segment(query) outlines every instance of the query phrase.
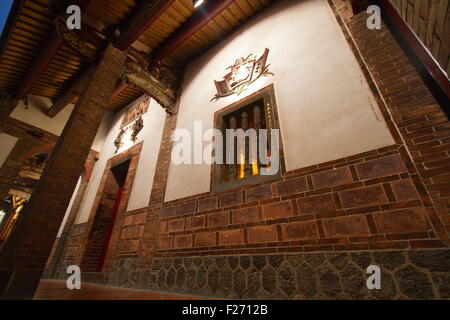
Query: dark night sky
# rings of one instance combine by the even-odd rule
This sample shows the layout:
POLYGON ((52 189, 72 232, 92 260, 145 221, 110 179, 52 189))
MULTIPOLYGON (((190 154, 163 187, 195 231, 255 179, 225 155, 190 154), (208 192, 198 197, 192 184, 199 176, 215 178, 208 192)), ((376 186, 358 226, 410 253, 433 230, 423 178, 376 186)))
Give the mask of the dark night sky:
POLYGON ((2 34, 4 26, 7 20, 10 9, 13 3, 13 0, 0 0, 0 34, 2 34))

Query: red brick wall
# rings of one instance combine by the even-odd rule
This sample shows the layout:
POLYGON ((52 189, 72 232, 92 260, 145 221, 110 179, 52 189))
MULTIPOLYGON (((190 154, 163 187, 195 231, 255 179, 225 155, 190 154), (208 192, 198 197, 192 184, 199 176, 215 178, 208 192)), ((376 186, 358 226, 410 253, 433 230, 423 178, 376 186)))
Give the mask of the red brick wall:
POLYGON ((427 213, 428 197, 420 180, 415 175, 415 171, 407 154, 401 144, 339 160, 285 173, 283 178, 272 183, 242 188, 231 192, 215 195, 206 194, 166 203, 162 208, 156 252, 158 256, 267 253, 307 251, 324 251, 442 247, 446 246, 439 238, 434 230, 435 226, 427 213))
POLYGON ((117 251, 121 256, 133 253, 135 254, 139 251, 142 238, 147 217, 147 209, 141 209, 135 211, 127 212, 125 218, 121 232, 120 236, 121 240, 118 246, 117 251))
POLYGON ((450 122, 408 59, 387 28, 383 25, 382 30, 373 31, 365 28, 366 14, 362 13, 352 19, 348 26, 353 42, 357 46, 365 65, 380 93, 394 123, 411 157, 417 172, 417 177, 421 179, 432 201, 428 206, 434 205, 435 209, 430 209, 429 214, 431 219, 436 222, 436 231, 441 238, 448 240, 450 205, 450 195, 449 191, 450 181, 450 122), (445 228, 439 227, 438 219, 444 223, 445 228))

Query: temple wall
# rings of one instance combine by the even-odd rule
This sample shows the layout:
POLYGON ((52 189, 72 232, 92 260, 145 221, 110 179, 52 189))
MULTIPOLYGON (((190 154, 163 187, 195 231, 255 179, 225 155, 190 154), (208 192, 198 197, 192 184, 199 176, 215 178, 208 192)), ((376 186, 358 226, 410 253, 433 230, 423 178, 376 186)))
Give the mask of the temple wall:
MULTIPOLYGON (((202 121, 203 131, 213 127, 214 112, 235 102, 270 84, 274 84, 287 171, 298 169, 324 162, 338 159, 394 144, 377 104, 357 63, 326 1, 322 0, 304 1, 282 1, 272 6, 250 21, 224 41, 190 64, 186 72, 177 121, 177 128, 183 128, 193 132, 194 121, 202 121), (234 63, 236 59, 250 54, 261 55, 266 47, 270 50, 268 58, 269 70, 276 75, 261 78, 240 95, 233 95, 210 103, 216 92, 214 80, 220 80, 228 72, 226 68, 234 63)), ((165 201, 169 201, 210 191, 210 165, 170 165, 165 201), (185 182, 193 179, 197 182, 187 188, 185 182)))
MULTIPOLYGON (((142 117, 145 125, 139 134, 135 143, 126 145, 117 152, 122 153, 132 146, 144 140, 143 148, 141 153, 136 175, 131 192, 130 199, 128 205, 128 210, 132 210, 142 208, 147 206, 149 201, 153 178, 156 168, 156 159, 158 155, 159 146, 161 142, 161 136, 166 113, 154 100, 150 100, 150 105, 147 112, 142 117)), ((122 119, 127 108, 114 115, 98 159, 94 167, 91 179, 86 191, 76 222, 76 224, 86 222, 89 218, 105 168, 106 162, 116 154, 115 151, 114 141, 119 133, 122 119)))
MULTIPOLYGON (((152 133, 142 131, 143 144, 128 207, 114 227, 113 244, 108 252, 108 269, 103 273, 85 273, 83 280, 116 286, 189 293, 210 297, 237 298, 342 299, 446 299, 450 297, 449 282, 450 255, 449 244, 450 218, 448 189, 448 120, 384 23, 381 30, 368 30, 366 26, 367 15, 363 12, 343 22, 333 4, 340 1, 309 0, 305 1, 280 1, 246 24, 236 33, 189 65, 184 79, 178 114, 165 117, 161 108, 153 102, 144 118, 145 127, 153 116, 152 133), (213 113, 273 83, 286 161, 281 177, 275 180, 218 193, 210 193, 210 165, 173 165, 170 160, 172 136, 177 127, 193 131, 193 120, 201 120, 204 130, 213 127, 213 113), (209 102, 216 92, 212 80, 219 80, 236 58, 252 53, 259 56, 267 46, 270 50, 269 56, 270 70, 276 75, 261 78, 240 95, 209 102), (382 273, 382 290, 370 292, 365 285, 367 267, 372 264, 380 266, 382 273), (145 149, 151 140, 153 156, 145 149)), ((89 232, 88 220, 106 163, 114 156, 113 145, 121 117, 120 112, 114 120, 93 174, 82 209, 70 236, 68 258, 60 265, 58 277, 65 278, 65 264, 73 263, 83 250, 81 241, 89 232)))

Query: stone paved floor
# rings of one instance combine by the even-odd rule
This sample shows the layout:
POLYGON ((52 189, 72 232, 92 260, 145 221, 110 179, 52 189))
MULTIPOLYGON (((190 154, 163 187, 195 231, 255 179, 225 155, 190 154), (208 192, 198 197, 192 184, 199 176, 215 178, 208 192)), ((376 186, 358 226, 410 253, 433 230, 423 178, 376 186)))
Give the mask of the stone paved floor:
POLYGON ((71 290, 67 289, 65 281, 53 280, 41 280, 33 300, 203 300, 207 298, 193 296, 170 293, 120 288, 111 287, 92 284, 82 284, 81 290, 71 290))

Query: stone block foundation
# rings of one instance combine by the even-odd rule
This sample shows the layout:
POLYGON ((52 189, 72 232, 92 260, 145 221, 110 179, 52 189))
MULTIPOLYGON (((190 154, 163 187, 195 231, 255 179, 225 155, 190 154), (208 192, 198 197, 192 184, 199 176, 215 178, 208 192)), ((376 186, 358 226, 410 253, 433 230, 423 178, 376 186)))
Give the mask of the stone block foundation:
POLYGON ((82 281, 114 286, 190 294, 200 296, 233 299, 358 299, 450 299, 450 249, 440 250, 364 251, 255 255, 240 255, 155 258, 150 269, 137 270, 138 260, 133 258, 120 259, 116 262, 113 272, 107 276, 88 274, 82 275, 82 281), (370 265, 378 265, 381 269, 381 289, 369 290, 366 285, 368 276, 366 268, 370 265))

